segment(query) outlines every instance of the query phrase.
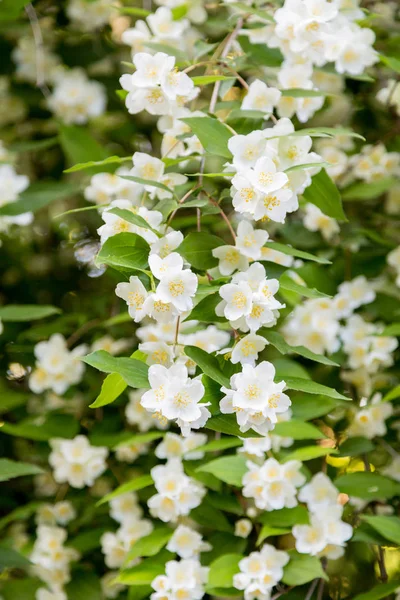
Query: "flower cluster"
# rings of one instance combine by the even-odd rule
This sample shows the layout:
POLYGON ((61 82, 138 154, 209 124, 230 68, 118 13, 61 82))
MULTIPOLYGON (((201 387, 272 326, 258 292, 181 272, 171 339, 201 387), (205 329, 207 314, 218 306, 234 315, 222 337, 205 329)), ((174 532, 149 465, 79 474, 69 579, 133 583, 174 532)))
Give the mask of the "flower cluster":
POLYGON ((327 476, 322 472, 315 475, 310 482, 301 489, 298 495, 299 500, 306 503, 310 513, 310 525, 294 525, 292 532, 296 540, 296 548, 298 552, 313 555, 325 556, 332 559, 340 557, 344 552, 345 543, 352 535, 353 530, 351 526, 341 520, 343 506, 338 503, 338 491, 327 476))
POLYGON ((68 482, 73 488, 80 488, 93 485, 95 479, 101 475, 107 468, 106 461, 108 454, 107 448, 91 446, 87 438, 83 435, 79 435, 72 440, 57 438, 50 440, 52 451, 49 457, 49 462, 54 470, 54 479, 59 483, 68 482))
POLYGON ((234 587, 244 591, 244 600, 250 600, 256 598, 260 600, 268 600, 272 589, 281 579, 283 575, 283 568, 289 561, 289 553, 275 549, 273 545, 266 544, 257 552, 251 552, 250 555, 243 559, 239 563, 240 573, 235 574, 233 578, 234 587))
POLYGON ((84 124, 90 119, 100 116, 104 113, 106 106, 106 96, 104 86, 96 81, 89 80, 84 72, 80 69, 72 69, 71 71, 61 72, 55 79, 55 85, 52 93, 48 100, 48 105, 57 117, 61 119, 68 124, 84 124))
POLYGON ((192 558, 187 558, 180 561, 168 561, 165 566, 165 575, 159 575, 152 581, 151 585, 155 592, 150 595, 151 600, 159 600, 162 598, 166 600, 173 600, 176 598, 186 598, 196 600, 201 600, 205 593, 205 584, 207 583, 209 568, 202 566, 198 559, 192 558))
POLYGON ((165 522, 175 522, 180 515, 188 515, 190 511, 200 505, 203 498, 206 493, 206 489, 198 482, 190 478, 184 473, 182 464, 179 459, 174 458, 168 461, 166 465, 161 465, 154 467, 151 471, 151 475, 154 481, 157 493, 148 500, 148 506, 152 515, 165 522))
POLYGON ((178 115, 184 104, 195 98, 200 90, 194 86, 192 79, 186 73, 178 71, 175 67, 175 58, 159 51, 154 55, 143 52, 139 52, 133 55, 133 60, 136 70, 132 75, 124 74, 120 79, 121 87, 128 92, 125 100, 126 106, 130 114, 136 114, 144 110, 153 115, 178 115))
POLYGON ((232 178, 232 202, 235 210, 251 219, 284 223, 287 214, 298 209, 298 196, 311 184, 311 176, 320 170, 318 164, 323 159, 315 153, 311 152, 312 140, 310 136, 293 136, 294 127, 289 118, 282 118, 274 126, 267 129, 254 131, 247 135, 235 135, 230 138, 228 146, 233 156, 232 163, 226 165, 227 171, 236 173, 232 178), (308 165, 298 169, 298 165, 308 165))
POLYGON ((36 360, 36 365, 29 380, 29 386, 32 391, 36 393, 40 393, 46 390, 51 390, 60 395, 64 394, 69 387, 80 382, 85 369, 84 365, 80 359, 85 353, 87 349, 85 345, 81 345, 69 351, 65 338, 59 334, 53 334, 47 342, 39 342, 35 347, 34 352, 36 360))
POLYGON ((275 458, 268 458, 261 466, 249 461, 246 462, 248 470, 243 478, 243 495, 249 498, 253 498, 257 508, 268 511, 278 510, 284 508, 292 508, 298 504, 296 495, 297 489, 305 483, 306 478, 301 472, 302 463, 295 460, 291 460, 281 465, 275 458))
MULTIPOLYGON (((63 586, 70 581, 70 563, 79 559, 79 554, 73 549, 64 545, 67 538, 67 531, 60 527, 44 525, 39 525, 36 539, 30 557, 30 559, 34 566, 34 571, 41 580, 46 583, 52 593, 57 598, 67 598, 63 593, 63 586)), ((40 592, 39 599, 46 598, 45 592, 40 592)))
POLYGON ((241 431, 245 432, 251 428, 259 434, 264 435, 273 428, 278 419, 277 414, 286 412, 291 403, 287 395, 282 392, 286 385, 284 381, 274 383, 275 369, 271 363, 264 361, 254 367, 246 363, 241 372, 232 376, 230 382, 231 390, 224 387, 220 389, 226 394, 220 403, 220 409, 223 414, 235 413, 241 431))

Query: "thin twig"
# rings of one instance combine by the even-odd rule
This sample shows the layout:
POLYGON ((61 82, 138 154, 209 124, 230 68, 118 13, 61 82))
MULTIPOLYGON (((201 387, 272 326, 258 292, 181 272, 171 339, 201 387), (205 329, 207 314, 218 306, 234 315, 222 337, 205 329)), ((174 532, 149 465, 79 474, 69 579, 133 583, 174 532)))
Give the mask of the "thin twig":
POLYGON ((235 243, 236 241, 236 235, 227 216, 219 204, 209 196, 208 196, 211 203, 219 209, 222 217, 227 224, 233 239, 235 243))
POLYGON ((174 357, 175 355, 175 350, 178 343, 179 332, 180 324, 180 316, 177 317, 175 335, 173 349, 174 357))
POLYGON ((315 579, 312 583, 308 591, 306 596, 305 596, 304 600, 310 600, 318 584, 319 580, 320 579, 315 579))
POLYGON ((322 600, 324 591, 325 581, 325 580, 321 578, 319 582, 319 584, 317 594, 317 600, 322 600))
POLYGON ((101 323, 100 319, 96 318, 86 323, 81 327, 67 339, 67 346, 70 347, 74 345, 79 339, 84 334, 91 329, 95 327, 101 323))
POLYGON ((45 74, 45 61, 43 37, 42 34, 39 21, 35 10, 32 3, 26 5, 25 10, 30 22, 35 43, 36 57, 36 85, 41 91, 47 100, 51 94, 50 90, 46 83, 45 74))
MULTIPOLYGON (((201 187, 200 185, 196 185, 183 196, 179 201, 179 205, 183 204, 188 197, 201 187)), ((177 207, 171 214, 166 224, 166 229, 168 228, 174 217, 178 209, 177 207)))

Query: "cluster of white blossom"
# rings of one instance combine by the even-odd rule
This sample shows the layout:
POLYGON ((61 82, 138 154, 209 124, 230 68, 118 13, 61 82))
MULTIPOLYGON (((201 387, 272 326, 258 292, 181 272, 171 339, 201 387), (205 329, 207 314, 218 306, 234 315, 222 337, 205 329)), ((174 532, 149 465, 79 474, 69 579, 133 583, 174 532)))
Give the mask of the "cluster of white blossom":
POLYGON ((164 465, 158 465, 151 470, 151 475, 154 481, 157 493, 148 500, 148 505, 151 515, 165 522, 175 522, 179 516, 184 516, 188 515, 190 511, 200 505, 207 490, 201 484, 188 476, 184 472, 182 463, 178 458, 172 458, 164 465))
POLYGON ((368 183, 378 181, 386 177, 400 177, 400 152, 388 152, 382 142, 375 145, 367 145, 363 146, 360 153, 352 155, 349 160, 349 165, 351 169, 351 174, 353 178, 362 180, 368 183))
MULTIPOLYGON (((29 185, 29 178, 24 175, 18 175, 13 165, 7 163, 12 159, 1 141, 0 140, 0 207, 16 202, 19 198, 19 196, 29 185)), ((33 212, 26 212, 13 216, 0 216, 0 233, 6 233, 12 225, 18 225, 22 226, 31 224, 33 220, 33 212)))
POLYGON ((153 13, 147 16, 145 20, 136 20, 134 27, 126 29, 121 36, 121 41, 132 48, 133 56, 137 53, 145 51, 151 54, 151 43, 161 44, 166 45, 183 50, 189 50, 190 46, 187 41, 191 40, 189 25, 189 21, 185 18, 175 19, 172 10, 168 7, 162 6, 153 13))
POLYGON ((294 525, 292 532, 296 540, 296 548, 298 552, 311 555, 325 556, 331 559, 336 559, 343 555, 345 542, 351 538, 353 529, 350 525, 342 521, 343 506, 338 501, 339 492, 328 477, 321 472, 313 476, 310 482, 300 490, 298 496, 299 500, 306 503, 310 514, 310 525, 294 525))
POLYGON ((46 503, 40 505, 36 514, 36 522, 40 525, 44 524, 54 526, 55 524, 64 526, 77 517, 76 511, 71 502, 64 500, 65 501, 56 502, 54 505, 46 503))
POLYGON ((364 14, 357 2, 351 2, 349 8, 344 2, 323 0, 286 0, 281 8, 275 11, 273 16, 274 22, 267 21, 262 18, 254 17, 254 21, 264 23, 264 27, 245 31, 253 43, 264 43, 271 48, 279 48, 285 59, 285 63, 294 68, 299 65, 314 66, 321 67, 327 63, 333 62, 337 73, 342 74, 359 75, 363 73, 365 69, 378 61, 377 52, 372 48, 376 37, 371 29, 361 27, 356 21, 363 18, 364 14))
MULTIPOLYGON (((219 293, 223 300, 216 307, 216 315, 228 319, 233 329, 254 333, 263 326, 268 327, 275 325, 279 315, 278 311, 285 307, 274 297, 280 287, 277 279, 267 279, 264 265, 255 261, 249 268, 234 274, 230 283, 221 286, 219 293)), ((238 354, 246 357, 246 351, 238 354)))
POLYGON ((340 284, 337 294, 332 298, 310 299, 296 306, 284 324, 282 330, 288 343, 293 346, 302 345, 314 352, 322 354, 326 352, 331 354, 339 350, 340 344, 341 326, 339 322, 343 319, 348 319, 356 309, 373 301, 375 297, 375 292, 372 286, 364 276, 359 276, 351 281, 340 284))
POLYGON ((68 124, 84 124, 89 120, 103 114, 105 110, 107 100, 104 86, 98 82, 87 78, 86 73, 81 69, 77 68, 69 71, 63 71, 56 75, 54 88, 48 100, 48 105, 51 111, 64 122, 68 124))
POLYGON ((151 585, 155 592, 150 595, 151 600, 174 600, 178 598, 196 600, 201 600, 205 593, 205 584, 207 584, 209 568, 203 567, 197 558, 186 558, 179 561, 168 561, 165 566, 165 575, 159 575, 152 581, 151 585))
POLYGON ((107 468, 106 461, 108 454, 108 448, 92 446, 84 435, 78 435, 72 440, 57 438, 50 440, 50 445, 52 449, 49 458, 49 463, 54 470, 53 475, 55 480, 59 483, 68 483, 75 488, 80 488, 93 485, 96 478, 100 476, 107 468))
POLYGON ((121 76, 120 81, 122 88, 128 92, 125 101, 129 114, 136 114, 144 110, 153 115, 178 115, 183 106, 198 95, 200 89, 195 87, 193 81, 186 73, 179 71, 175 68, 175 57, 158 51, 155 55, 143 52, 139 52, 133 55, 133 60, 136 70, 133 74, 125 74, 121 76))
POLYGON ((212 547, 209 543, 203 541, 202 536, 195 530, 185 525, 178 525, 168 543, 166 549, 177 554, 181 559, 197 558, 201 552, 211 551, 212 547))
POLYGON ((270 600, 272 588, 283 578, 283 568, 289 561, 289 553, 277 549, 273 546, 268 544, 264 544, 260 551, 251 553, 239 562, 240 573, 235 574, 233 578, 233 583, 234 587, 244 592, 244 600, 270 600))
MULTIPOLYGON (((264 433, 262 437, 254 438, 242 438, 243 446, 237 450, 238 452, 243 453, 253 462, 257 462, 258 458, 265 460, 266 453, 271 450, 278 453, 281 448, 289 448, 294 442, 293 438, 275 434, 272 429, 272 432, 264 433)), ((290 409, 289 409, 281 413, 276 413, 277 423, 288 421, 291 419, 292 413, 290 409)))
MULTIPOLYGON (((33 37, 20 37, 12 53, 12 58, 16 65, 16 69, 15 74, 18 79, 32 84, 36 83, 38 76, 38 70, 36 46, 35 41, 33 37)), ((41 48, 41 62, 40 66, 42 71, 41 75, 45 83, 52 84, 63 69, 60 57, 44 44, 41 48)))
POLYGON ((64 394, 69 387, 78 383, 81 381, 85 368, 84 363, 79 359, 86 353, 87 349, 86 345, 81 345, 69 351, 65 338, 60 334, 53 334, 48 341, 40 342, 35 346, 34 351, 36 362, 35 367, 29 379, 29 386, 32 391, 36 393, 40 393, 46 390, 51 390, 60 395, 64 394))
POLYGON ((67 15, 73 26, 84 32, 93 31, 107 25, 113 17, 118 14, 118 10, 119 2, 113 2, 109 0, 91 0, 89 3, 84 0, 69 0, 66 9, 67 15))
POLYGON ((254 220, 270 220, 280 223, 285 222, 286 214, 298 210, 298 196, 311 184, 311 177, 321 169, 318 165, 322 160, 318 154, 311 152, 312 140, 310 136, 292 135, 294 131, 293 123, 287 118, 282 118, 272 127, 262 130, 256 130, 247 135, 234 135, 229 139, 228 147, 233 156, 232 163, 228 163, 225 168, 230 173, 235 173, 232 179, 232 202, 236 211, 254 220), (293 167, 312 164, 303 168, 293 169, 293 167))
MULTIPOLYGON (((105 563, 108 568, 115 569, 120 567, 126 562, 129 551, 134 543, 141 538, 150 534, 153 529, 153 524, 150 520, 142 518, 143 512, 138 502, 137 496, 132 492, 128 492, 110 500, 110 516, 119 523, 119 529, 115 532, 107 532, 102 535, 101 540, 102 551, 105 556, 105 563)), ((139 559, 135 559, 129 562, 129 567, 137 563, 139 559)))
POLYGON ((155 450, 155 454, 157 458, 169 460, 173 458, 178 458, 182 460, 199 460, 204 457, 204 453, 197 450, 197 448, 206 444, 208 439, 206 434, 190 432, 187 436, 183 437, 172 432, 167 432, 160 443, 155 450))
POLYGON ((274 458, 269 458, 261 466, 250 461, 246 462, 248 470, 243 478, 243 495, 248 498, 253 498, 257 508, 268 511, 278 510, 284 508, 293 508, 298 504, 297 497, 297 489, 305 483, 306 477, 301 473, 302 463, 296 460, 291 460, 285 463, 281 464, 274 458))
POLYGON ((278 419, 277 414, 286 412, 291 403, 289 397, 282 392, 286 385, 284 381, 274 383, 275 369, 271 363, 264 361, 254 367, 248 364, 244 365, 241 372, 233 375, 230 380, 231 389, 221 388, 225 395, 220 402, 220 409, 223 414, 235 414, 241 431, 245 432, 251 428, 259 434, 264 435, 273 428, 278 419))
POLYGON ((132 205, 138 205, 143 194, 143 188, 139 184, 122 178, 122 176, 130 176, 130 170, 125 167, 120 167, 114 174, 108 173, 97 173, 93 175, 88 186, 84 189, 85 199, 100 206, 107 205, 116 200, 129 200, 132 205))
MULTIPOLYGON (((70 562, 78 560, 79 554, 73 548, 64 546, 67 536, 67 531, 60 527, 45 525, 39 525, 37 529, 36 539, 30 556, 30 560, 34 566, 32 571, 49 587, 47 598, 51 599, 61 600, 67 598, 63 591, 63 586, 70 581, 70 562)), ((45 591, 39 591, 36 597, 39 600, 46 600, 46 588, 41 589, 45 591)))
POLYGON ((387 433, 387 429, 385 421, 393 414, 393 405, 389 402, 382 402, 382 395, 376 392, 368 405, 365 397, 361 400, 359 410, 354 410, 353 418, 347 431, 348 437, 357 437, 359 436, 371 439, 377 436, 382 437, 387 433))

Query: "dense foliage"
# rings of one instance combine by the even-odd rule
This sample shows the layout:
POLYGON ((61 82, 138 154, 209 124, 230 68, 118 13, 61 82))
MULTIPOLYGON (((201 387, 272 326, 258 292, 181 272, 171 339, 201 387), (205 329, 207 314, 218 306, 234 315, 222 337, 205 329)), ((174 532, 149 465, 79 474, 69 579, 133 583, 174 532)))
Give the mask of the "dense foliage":
POLYGON ((355 0, 280 0, 263 1, 144 0, 142 6, 130 0, 1 0, 0 9, 2 72, 0 79, 0 262, 1 457, 0 596, 2 600, 98 600, 105 599, 199 600, 203 598, 375 600, 400 597, 400 455, 399 428, 400 370, 398 340, 400 333, 400 25, 397 2, 359 2, 355 0))

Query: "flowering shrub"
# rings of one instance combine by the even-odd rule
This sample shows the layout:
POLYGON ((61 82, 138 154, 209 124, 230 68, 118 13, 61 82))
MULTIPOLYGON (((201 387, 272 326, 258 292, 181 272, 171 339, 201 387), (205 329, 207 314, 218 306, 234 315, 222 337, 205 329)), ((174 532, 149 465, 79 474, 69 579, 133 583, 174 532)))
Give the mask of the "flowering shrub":
POLYGON ((0 80, 2 108, 0 115, 1 353, 4 375, 1 380, 0 481, 10 481, 1 496, 0 593, 1 600, 119 600, 285 599, 375 600, 400 597, 400 488, 399 419, 400 377, 398 341, 400 334, 400 148, 399 17, 397 4, 353 0, 191 1, 69 0, 65 2, 2 0, 0 8, 4 70, 0 80))

